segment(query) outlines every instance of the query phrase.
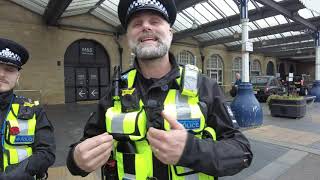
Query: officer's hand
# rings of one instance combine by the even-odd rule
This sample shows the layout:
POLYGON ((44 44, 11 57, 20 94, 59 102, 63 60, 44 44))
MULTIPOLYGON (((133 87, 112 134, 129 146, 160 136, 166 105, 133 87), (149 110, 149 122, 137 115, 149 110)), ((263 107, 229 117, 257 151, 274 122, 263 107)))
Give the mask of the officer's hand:
POLYGON ((176 118, 169 114, 164 112, 160 113, 162 114, 163 118, 167 120, 167 121, 170 125, 171 129, 170 131, 166 131, 153 128, 149 128, 147 135, 147 139, 148 139, 154 154, 162 163, 167 164, 173 165, 177 163, 179 160, 183 152, 187 139, 187 132, 183 125, 178 122, 176 118))
POLYGON ((106 163, 110 156, 112 149, 113 141, 113 137, 107 133, 105 133, 91 138, 89 138, 84 141, 80 143, 75 147, 74 154, 73 154, 75 162, 78 166, 78 167, 87 172, 91 172, 94 171, 99 168, 106 163))

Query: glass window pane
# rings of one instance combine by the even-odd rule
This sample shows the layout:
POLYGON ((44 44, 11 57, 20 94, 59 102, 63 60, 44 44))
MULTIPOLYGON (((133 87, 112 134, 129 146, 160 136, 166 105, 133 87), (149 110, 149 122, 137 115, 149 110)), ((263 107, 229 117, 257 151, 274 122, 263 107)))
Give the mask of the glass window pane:
MULTIPOLYGON (((202 14, 200 15, 206 19, 204 22, 199 21, 202 23, 200 24, 202 24, 207 22, 216 20, 216 18, 211 14, 213 13, 211 13, 206 9, 208 8, 206 8, 201 4, 199 4, 195 6, 195 9, 202 14)), ((196 17, 198 17, 197 15, 196 17)))
POLYGON ((196 65, 195 64, 195 58, 193 54, 191 52, 187 51, 183 50, 185 51, 183 51, 178 54, 177 61, 178 63, 183 65, 188 64, 196 65))
POLYGON ((218 9, 219 7, 219 9, 224 15, 229 16, 236 14, 226 3, 225 1, 221 0, 210 0, 211 3, 215 4, 218 9))
POLYGON ((240 12, 238 6, 237 7, 236 2, 235 4, 233 0, 225 0, 226 3, 230 6, 231 6, 231 8, 235 11, 236 11, 237 14, 241 13, 240 12))
POLYGON ((280 24, 274 19, 276 18, 273 17, 267 17, 269 18, 265 18, 265 19, 270 26, 275 26, 280 24))
POLYGON ((300 9, 298 12, 299 15, 306 19, 308 19, 314 17, 310 10, 309 10, 305 8, 304 9, 300 9))
POLYGON ((221 57, 218 55, 213 55, 208 59, 207 72, 207 76, 217 81, 219 85, 220 84, 223 84, 223 65, 221 57))

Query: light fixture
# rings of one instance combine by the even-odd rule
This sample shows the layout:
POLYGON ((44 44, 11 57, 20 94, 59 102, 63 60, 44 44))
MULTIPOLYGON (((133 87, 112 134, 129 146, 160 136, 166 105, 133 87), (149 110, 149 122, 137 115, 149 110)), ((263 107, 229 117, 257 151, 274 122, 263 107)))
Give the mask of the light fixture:
POLYGON ((302 52, 299 48, 296 53, 299 54, 303 53, 302 52))
POLYGON ((235 31, 233 35, 234 39, 236 39, 240 38, 240 33, 237 31, 235 31))
POLYGON ((191 27, 193 29, 197 29, 198 27, 197 23, 195 21, 194 19, 191 27))
POLYGON ((194 11, 193 15, 193 19, 191 29, 197 29, 198 28, 198 24, 196 22, 196 16, 195 18, 196 13, 195 10, 196 12, 195 7, 194 5, 193 7, 193 11, 194 11))
POLYGON ((267 45, 267 42, 265 40, 261 40, 263 41, 261 42, 263 46, 267 45))

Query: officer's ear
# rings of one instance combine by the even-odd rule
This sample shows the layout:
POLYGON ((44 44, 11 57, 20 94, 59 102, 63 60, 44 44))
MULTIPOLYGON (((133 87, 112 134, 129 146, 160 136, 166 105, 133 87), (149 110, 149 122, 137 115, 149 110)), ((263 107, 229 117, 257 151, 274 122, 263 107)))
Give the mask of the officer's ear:
POLYGON ((16 72, 18 73, 17 76, 16 82, 16 86, 20 86, 19 85, 20 73, 21 75, 20 71, 16 72))
POLYGON ((169 30, 171 39, 173 39, 173 29, 171 27, 169 30))

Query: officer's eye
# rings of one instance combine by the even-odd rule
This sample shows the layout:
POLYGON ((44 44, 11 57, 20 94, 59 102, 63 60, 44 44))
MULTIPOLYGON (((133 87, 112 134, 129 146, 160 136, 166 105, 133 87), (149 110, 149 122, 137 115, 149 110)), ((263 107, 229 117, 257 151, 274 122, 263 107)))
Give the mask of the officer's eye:
POLYGON ((156 18, 154 18, 150 21, 152 25, 153 24, 157 24, 160 23, 160 19, 156 18))
POLYGON ((133 27, 136 27, 141 26, 142 22, 140 21, 133 21, 132 24, 133 27))
POLYGON ((14 72, 18 70, 14 67, 9 66, 4 69, 9 72, 14 72))

